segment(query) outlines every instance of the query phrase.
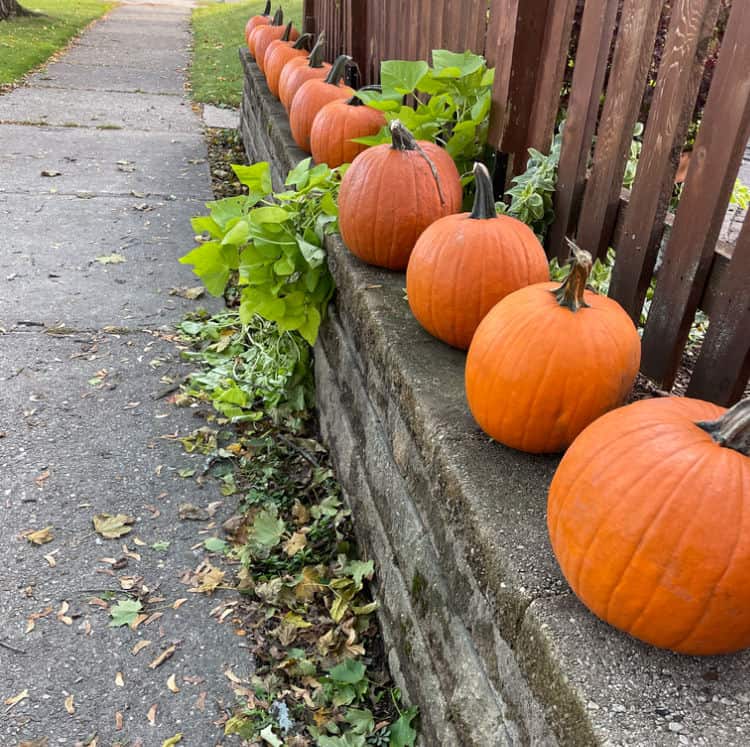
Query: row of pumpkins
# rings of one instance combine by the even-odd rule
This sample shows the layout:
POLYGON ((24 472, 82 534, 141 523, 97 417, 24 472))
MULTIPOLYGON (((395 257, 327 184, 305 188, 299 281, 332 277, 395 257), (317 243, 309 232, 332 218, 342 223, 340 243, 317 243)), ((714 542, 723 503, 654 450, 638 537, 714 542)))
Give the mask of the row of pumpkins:
POLYGON ((630 317, 615 301, 586 289, 592 256, 572 245, 571 270, 561 287, 550 282, 546 252, 528 226, 496 211, 490 174, 482 164, 475 165, 476 194, 472 213, 462 213, 462 184, 453 160, 441 146, 416 140, 397 120, 391 123, 392 144, 368 148, 349 142, 350 138, 378 132, 384 124, 382 113, 359 105, 352 89, 340 85, 345 57, 330 65, 321 61, 321 39, 309 55, 293 29, 266 15, 251 18, 246 29, 248 46, 268 80, 269 88, 288 109, 294 139, 318 161, 334 166, 352 161, 339 190, 340 235, 350 250, 368 264, 406 272, 408 300, 415 317, 428 332, 452 346, 467 350, 466 391, 471 412, 484 431, 502 444, 531 453, 566 452, 550 487, 547 518, 551 543, 564 574, 576 594, 598 617, 644 641, 683 653, 708 654, 732 652, 750 646, 750 398, 728 410, 700 400, 672 397, 645 400, 623 407, 640 366, 640 337, 630 317))

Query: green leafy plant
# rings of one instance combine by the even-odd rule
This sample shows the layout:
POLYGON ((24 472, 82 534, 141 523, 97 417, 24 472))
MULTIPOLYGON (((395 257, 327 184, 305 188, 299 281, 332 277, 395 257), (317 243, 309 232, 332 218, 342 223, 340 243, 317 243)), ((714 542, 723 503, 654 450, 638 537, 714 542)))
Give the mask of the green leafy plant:
MULTIPOLYGON (((389 60, 381 63, 381 91, 363 90, 356 93, 367 105, 383 111, 388 121, 398 119, 419 139, 435 142, 445 147, 456 162, 460 173, 464 174, 464 183, 471 181, 473 163, 483 157, 488 134, 494 69, 489 69, 484 57, 468 52, 460 54, 444 50, 432 50, 433 67, 424 61, 389 60), (405 104, 405 97, 411 97, 416 106, 405 104)), ((378 135, 356 140, 361 143, 372 145, 390 142, 390 133, 386 125, 378 135)))
POLYGON ((232 166, 237 178, 248 189, 248 194, 208 203, 209 215, 195 217, 192 221, 194 232, 209 237, 179 261, 190 265, 212 295, 221 296, 232 282, 236 282, 240 290, 240 321, 248 325, 256 314, 277 324, 281 331, 297 331, 311 346, 317 338, 319 327, 334 288, 333 280, 327 267, 324 236, 336 230, 338 212, 335 198, 346 166, 331 170, 324 164, 312 166, 311 159, 305 159, 289 174, 285 185, 291 188, 281 193, 273 193, 269 165, 264 162, 248 166, 232 166))

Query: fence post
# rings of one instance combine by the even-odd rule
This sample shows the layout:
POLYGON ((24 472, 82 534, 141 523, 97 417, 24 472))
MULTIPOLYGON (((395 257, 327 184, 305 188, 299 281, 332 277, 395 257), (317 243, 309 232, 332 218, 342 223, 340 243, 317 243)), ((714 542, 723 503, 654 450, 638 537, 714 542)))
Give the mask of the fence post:
POLYGON ((303 13, 303 23, 302 27, 304 33, 310 33, 317 36, 316 11, 316 4, 315 0, 304 0, 303 13))

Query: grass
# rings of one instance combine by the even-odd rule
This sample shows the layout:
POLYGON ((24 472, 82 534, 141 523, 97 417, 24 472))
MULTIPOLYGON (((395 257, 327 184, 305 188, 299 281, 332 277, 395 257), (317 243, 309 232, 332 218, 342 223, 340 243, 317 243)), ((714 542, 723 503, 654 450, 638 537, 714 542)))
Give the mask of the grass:
MULTIPOLYGON (((251 16, 262 12, 265 3, 261 0, 255 0, 235 4, 209 3, 195 9, 192 16, 194 51, 190 75, 194 101, 202 103, 238 107, 241 100, 243 84, 243 74, 237 50, 245 45, 244 28, 247 21, 251 16)), ((286 21, 294 20, 295 26, 299 27, 302 15, 302 0, 287 0, 283 4, 286 21)), ((274 9, 279 4, 274 2, 274 9)))
POLYGON ((113 7, 116 3, 99 0, 20 0, 25 9, 41 12, 44 16, 14 18, 10 20, 0 21, 0 86, 9 84, 19 80, 29 71, 47 60, 50 56, 63 47, 79 32, 87 25, 113 7))

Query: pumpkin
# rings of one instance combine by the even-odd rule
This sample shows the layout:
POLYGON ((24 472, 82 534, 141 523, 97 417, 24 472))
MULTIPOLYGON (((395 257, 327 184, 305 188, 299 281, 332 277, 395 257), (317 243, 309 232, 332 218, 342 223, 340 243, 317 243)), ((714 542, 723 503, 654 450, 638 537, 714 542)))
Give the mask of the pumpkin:
POLYGON ((293 24, 291 21, 286 27, 272 24, 256 28, 252 33, 254 37, 255 55, 256 63, 261 71, 264 72, 264 63, 266 51, 271 43, 276 40, 292 41, 296 41, 299 36, 298 32, 293 28, 293 24))
POLYGON ((278 89, 280 101, 289 112, 294 96, 304 82, 313 79, 325 79, 333 66, 323 60, 325 40, 325 36, 322 31, 313 49, 307 58, 294 57, 284 66, 280 75, 278 89))
POLYGON ((418 238, 427 226, 442 217, 459 211, 462 203, 462 185, 456 166, 447 151, 428 141, 416 141, 410 131, 397 119, 389 123, 393 143, 375 146, 366 150, 355 159, 343 178, 339 195, 339 227, 343 240, 351 252, 367 263, 393 270, 406 270, 411 252, 418 238))
POLYGON ((270 23, 271 0, 267 0, 265 8, 262 14, 253 16, 248 20, 245 29, 245 36, 246 44, 250 33, 254 28, 260 25, 266 25, 270 23))
POLYGON ((267 23, 261 23, 254 26, 250 31, 246 33, 246 40, 248 49, 251 55, 257 60, 256 48, 257 38, 257 32, 262 28, 270 26, 281 28, 283 24, 283 11, 281 7, 279 7, 273 17, 268 19, 267 23))
POLYGON ((302 34, 295 42, 276 40, 269 45, 264 60, 264 72, 270 92, 278 99, 278 93, 279 79, 282 71, 287 62, 294 58, 307 58, 309 53, 307 48, 311 38, 311 34, 302 34))
POLYGON ((351 141, 356 138, 376 135, 386 123, 384 113, 367 106, 356 95, 347 100, 335 100, 325 105, 318 113, 314 119, 310 135, 310 151, 316 163, 325 163, 333 169, 345 163, 351 163, 357 155, 369 146, 351 141))
POLYGON ((582 433, 566 453, 551 483, 548 505, 548 525, 552 546, 565 576, 575 593, 592 612, 612 625, 652 645, 691 655, 725 654, 750 647, 750 407, 750 398, 727 410, 702 400, 675 397, 642 400, 604 415, 582 433))
POLYGON ((554 283, 538 283, 511 293, 496 305, 481 322, 472 339, 466 363, 466 394, 471 411, 481 428, 493 438, 506 446, 533 453, 552 453, 564 450, 586 426, 605 413, 622 403, 632 386, 640 364, 640 338, 629 316, 616 301, 584 289, 593 263, 590 255, 571 243, 573 254, 570 274, 559 289, 554 283))
POLYGON ((354 93, 353 89, 343 84, 342 79, 345 73, 347 64, 353 59, 347 55, 341 55, 336 61, 324 80, 312 79, 302 84, 293 99, 289 112, 289 119, 292 136, 299 147, 306 152, 310 152, 310 137, 314 120, 316 116, 324 106, 332 101, 349 99, 354 93))
POLYGON ((510 293, 528 285, 549 280, 549 268, 545 252, 532 230, 521 221, 497 213, 490 176, 485 166, 477 163, 474 168, 476 192, 472 212, 447 216, 430 225, 420 237, 410 258, 407 273, 407 290, 408 302, 415 317, 428 332, 450 345, 462 349, 467 349, 479 324, 494 305, 510 293))

